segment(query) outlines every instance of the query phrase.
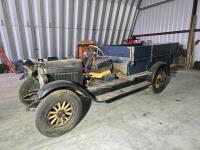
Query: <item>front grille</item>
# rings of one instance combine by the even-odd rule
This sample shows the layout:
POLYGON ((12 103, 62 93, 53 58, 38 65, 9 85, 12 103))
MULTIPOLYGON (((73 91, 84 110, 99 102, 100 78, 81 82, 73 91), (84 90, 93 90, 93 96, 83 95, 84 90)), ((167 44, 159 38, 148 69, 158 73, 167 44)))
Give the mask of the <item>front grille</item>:
POLYGON ((77 72, 74 72, 70 73, 55 73, 55 80, 65 80, 76 81, 78 78, 78 73, 77 72))
POLYGON ((54 78, 54 80, 65 80, 73 82, 78 83, 81 85, 83 84, 83 78, 80 72, 72 72, 70 73, 55 73, 54 78))

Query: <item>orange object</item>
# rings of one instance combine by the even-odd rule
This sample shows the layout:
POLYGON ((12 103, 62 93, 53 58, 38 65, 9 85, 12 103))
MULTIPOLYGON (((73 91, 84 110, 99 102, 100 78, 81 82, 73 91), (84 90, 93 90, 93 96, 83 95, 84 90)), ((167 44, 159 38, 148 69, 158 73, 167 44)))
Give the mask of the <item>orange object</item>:
POLYGON ((84 58, 84 53, 88 51, 89 50, 89 46, 79 46, 79 60, 80 58, 83 62, 84 58))
MULTIPOLYGON (((83 61, 84 59, 84 53, 86 52, 91 48, 93 48, 89 46, 91 45, 95 45, 95 42, 93 41, 80 41, 78 46, 79 58, 80 59, 83 61)), ((92 60, 95 60, 95 56, 94 59, 92 60)))
POLYGON ((97 43, 94 41, 79 41, 78 45, 95 45, 97 43))
POLYGON ((6 55, 3 51, 1 47, 0 49, 0 53, 3 59, 11 73, 17 74, 16 73, 16 72, 13 66, 6 55))

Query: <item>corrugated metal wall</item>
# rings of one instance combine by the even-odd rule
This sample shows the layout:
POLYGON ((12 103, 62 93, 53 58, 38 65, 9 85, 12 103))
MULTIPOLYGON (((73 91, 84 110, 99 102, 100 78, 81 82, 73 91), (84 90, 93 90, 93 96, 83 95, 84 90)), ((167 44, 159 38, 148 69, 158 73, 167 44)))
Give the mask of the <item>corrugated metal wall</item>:
MULTIPOLYGON (((164 4, 150 8, 139 11, 139 13, 135 28, 133 34, 154 33, 172 31, 189 29, 190 25, 192 6, 192 1, 184 0, 175 0, 164 4)), ((162 43, 165 42, 179 42, 183 44, 186 49, 187 44, 188 36, 187 32, 183 34, 164 35, 156 36, 150 36, 141 38, 141 39, 146 40, 151 40, 154 42, 162 43)), ((151 0, 151 3, 149 1, 143 0, 141 6, 141 8, 148 6, 150 4, 153 4, 153 1, 155 1, 154 3, 160 2, 161 0, 160 1, 156 0, 151 0)))
POLYGON ((46 58, 49 56, 58 56, 59 58, 70 57, 77 57, 77 41, 82 40, 95 40, 99 44, 117 44, 121 43, 123 39, 129 36, 134 19, 137 4, 139 0, 0 0, 0 47, 3 47, 6 53, 12 61, 13 60, 31 58, 46 58))

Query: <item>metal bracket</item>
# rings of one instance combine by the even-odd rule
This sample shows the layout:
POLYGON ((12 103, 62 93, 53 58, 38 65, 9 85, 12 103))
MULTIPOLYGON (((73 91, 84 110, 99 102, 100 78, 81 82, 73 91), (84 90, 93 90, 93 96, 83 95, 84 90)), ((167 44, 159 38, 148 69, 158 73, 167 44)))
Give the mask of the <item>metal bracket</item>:
POLYGON ((151 63, 153 60, 153 45, 151 45, 151 59, 150 57, 151 61, 150 59, 151 63))
POLYGON ((134 57, 135 47, 129 47, 130 51, 130 52, 131 65, 134 65, 135 64, 134 60, 134 57))

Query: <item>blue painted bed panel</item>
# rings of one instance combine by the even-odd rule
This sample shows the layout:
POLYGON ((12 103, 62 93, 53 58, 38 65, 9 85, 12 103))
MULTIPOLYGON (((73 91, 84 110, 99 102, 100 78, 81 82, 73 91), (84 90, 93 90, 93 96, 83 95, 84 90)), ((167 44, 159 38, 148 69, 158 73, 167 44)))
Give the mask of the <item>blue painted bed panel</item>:
POLYGON ((146 67, 149 62, 151 58, 151 46, 146 46, 146 48, 142 47, 135 47, 134 58, 134 63, 131 62, 130 55, 130 48, 125 46, 102 46, 101 49, 103 52, 105 57, 106 56, 113 60, 114 63, 123 63, 127 65, 127 75, 132 75, 137 73, 142 72, 146 70, 146 67), (130 59, 127 59, 128 58, 130 59))
POLYGON ((134 64, 134 65, 130 63, 126 66, 128 67, 127 71, 127 75, 132 75, 137 73, 144 72, 146 69, 146 62, 141 62, 134 64))
POLYGON ((133 66, 130 62, 128 65, 128 70, 127 75, 132 75, 138 73, 143 72, 147 70, 147 67, 146 67, 151 60, 151 46, 144 46, 146 47, 142 46, 144 47, 135 47, 134 58, 134 64, 133 66))
POLYGON ((141 47, 135 47, 134 58, 136 62, 139 61, 150 61, 151 59, 151 51, 152 47, 150 46, 145 46, 141 47))
POLYGON ((102 46, 101 49, 103 52, 105 56, 109 56, 124 57, 130 57, 130 49, 128 47, 124 46, 102 46))

